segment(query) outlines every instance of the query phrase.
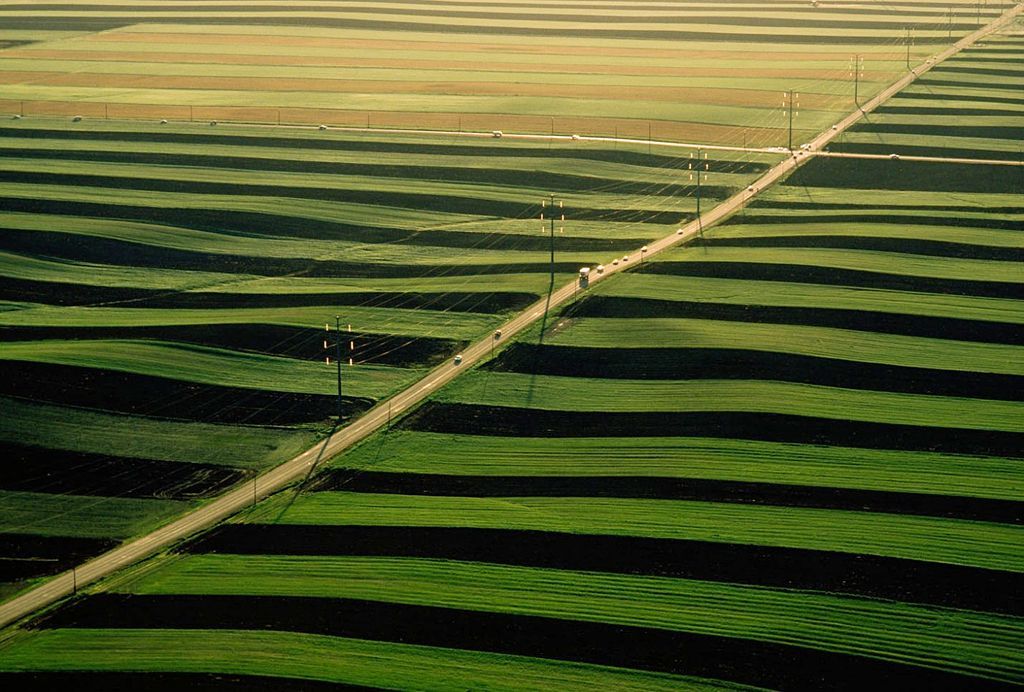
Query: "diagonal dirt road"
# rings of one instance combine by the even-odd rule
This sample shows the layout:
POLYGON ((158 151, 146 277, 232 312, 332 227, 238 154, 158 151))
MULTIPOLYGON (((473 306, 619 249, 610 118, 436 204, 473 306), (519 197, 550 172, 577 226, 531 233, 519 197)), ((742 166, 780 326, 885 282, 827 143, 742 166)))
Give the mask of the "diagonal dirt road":
MULTIPOLYGON (((0 627, 5 626, 73 593, 74 589, 97 580, 169 546, 238 512, 261 498, 278 491, 307 475, 318 460, 329 458, 360 441, 387 424, 390 420, 415 406, 490 353, 493 336, 473 344, 463 352, 462 364, 445 363, 405 390, 380 403, 351 424, 305 452, 156 531, 118 547, 0 605, 0 627)), ((938 55, 934 60, 918 67, 811 142, 807 152, 796 152, 751 185, 671 235, 649 244, 644 257, 650 257, 670 248, 690 241, 705 227, 713 224, 740 209, 760 192, 802 164, 867 113, 872 111, 937 64, 971 45, 984 36, 999 29, 1024 11, 1024 4, 1009 9, 997 20, 964 38, 938 55)), ((577 287, 574 281, 555 290, 500 327, 503 340, 518 334, 543 316, 546 308, 552 310, 573 297, 577 287)), ((603 275, 591 274, 591 283, 597 283, 636 264, 640 254, 639 249, 631 262, 614 266, 609 264, 603 275)), ((690 146, 665 142, 669 146, 690 146)))

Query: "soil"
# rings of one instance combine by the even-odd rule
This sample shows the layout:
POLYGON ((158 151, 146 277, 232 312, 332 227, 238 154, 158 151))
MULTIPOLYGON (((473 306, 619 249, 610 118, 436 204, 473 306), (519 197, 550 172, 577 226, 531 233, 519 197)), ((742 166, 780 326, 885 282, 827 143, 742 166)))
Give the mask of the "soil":
POLYGON ((719 411, 677 413, 673 412, 627 413, 548 410, 429 402, 398 424, 405 429, 456 434, 559 438, 585 437, 650 437, 675 436, 729 438, 864 448, 927 451, 1018 458, 1024 449, 1024 434, 1000 431, 949 428, 843 420, 786 414, 719 411))
MULTIPOLYGON (((322 329, 256 324, 197 324, 180 326, 108 327, 0 327, 0 341, 119 339, 148 339, 179 342, 301 359, 320 361, 335 351, 333 332, 329 337, 327 350, 323 347, 325 333, 322 329)), ((358 364, 379 364, 400 367, 413 367, 437 364, 465 348, 468 342, 435 338, 353 332, 344 332, 344 354, 358 364)))
POLYGON ((809 265, 786 264, 765 262, 699 261, 678 261, 649 263, 637 271, 654 274, 722 278, 845 286, 875 289, 1024 300, 1024 283, 957 279, 917 276, 809 265))
POLYGON ((720 502, 906 514, 1017 524, 1024 524, 1024 503, 973 497, 870 490, 819 486, 703 479, 641 476, 482 476, 379 472, 344 468, 332 468, 324 471, 313 480, 310 490, 454 497, 596 497, 720 502))
POLYGON ((611 317, 615 318, 670 317, 824 327, 932 338, 1014 345, 1024 345, 1024 325, 990 321, 819 307, 793 307, 695 302, 601 296, 591 296, 573 308, 574 316, 611 317))
POLYGON ((243 479, 247 474, 241 470, 207 464, 175 462, 76 452, 0 442, 4 462, 0 467, 0 489, 41 493, 134 498, 153 498, 179 500, 192 500, 215 495, 243 479))
POLYGON ((599 348, 541 345, 519 342, 504 350, 499 357, 484 367, 500 371, 591 378, 673 380, 772 380, 853 389, 1016 401, 1024 401, 1024 377, 1003 374, 898 366, 761 350, 698 348, 599 348))
POLYGON ((778 689, 861 689, 879 687, 988 690, 1001 688, 1000 683, 947 671, 791 645, 643 627, 371 601, 304 597, 188 596, 136 596, 103 593, 65 607, 47 618, 42 627, 237 629, 290 631, 556 659, 721 679, 778 689))
POLYGON ((0 581, 12 582, 56 574, 115 547, 119 542, 110 539, 78 538, 30 534, 0 533, 0 581))
POLYGON ((1017 587, 1020 575, 1010 572, 855 553, 693 540, 680 540, 543 531, 450 527, 227 524, 216 528, 180 549, 184 552, 254 555, 381 556, 453 560, 534 567, 682 578, 831 592, 1020 615, 1024 610, 1024 598, 1017 587))
MULTIPOLYGON (((336 396, 290 393, 201 384, 185 381, 102 369, 28 362, 7 361, 4 368, 5 376, 0 381, 0 395, 50 403, 160 418, 232 424, 263 425, 287 425, 320 421, 330 418, 337 410, 336 396)), ((373 403, 371 399, 344 397, 344 416, 348 418, 368 409, 373 403)))

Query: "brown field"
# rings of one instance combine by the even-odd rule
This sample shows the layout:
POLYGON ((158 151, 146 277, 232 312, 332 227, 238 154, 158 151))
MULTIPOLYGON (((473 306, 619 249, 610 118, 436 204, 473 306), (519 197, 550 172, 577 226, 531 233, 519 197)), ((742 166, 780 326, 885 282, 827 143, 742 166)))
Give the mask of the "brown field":
MULTIPOLYGON (((777 91, 699 88, 695 87, 648 87, 644 86, 474 82, 435 82, 384 80, 354 80, 311 78, 216 77, 195 75, 181 76, 77 72, 71 73, 54 72, 0 71, 0 84, 29 83, 46 86, 138 89, 250 91, 453 95, 458 96, 544 97, 619 100, 640 100, 674 102, 687 101, 707 104, 771 108, 779 105, 780 99, 777 91)), ((829 95, 806 94, 801 96, 803 108, 826 108, 836 97, 829 95)))
MULTIPOLYGON (((633 76, 756 78, 830 79, 835 77, 835 70, 787 68, 753 69, 746 67, 727 68, 584 64, 557 64, 499 62, 483 65, 477 61, 456 61, 335 57, 218 53, 191 54, 172 52, 115 52, 68 50, 11 50, 4 57, 32 59, 47 59, 104 62, 134 62, 230 65, 291 66, 359 68, 479 71, 539 73, 550 74, 599 74, 633 76)), ((886 78, 888 73, 864 71, 864 79, 869 80, 886 78)))
MULTIPOLYGON (((560 117, 490 114, 429 113, 397 111, 365 111, 292 107, 280 108, 104 103, 100 102, 23 100, 0 100, 0 113, 22 113, 27 116, 61 116, 80 115, 88 118, 134 120, 222 121, 266 124, 309 125, 325 124, 338 127, 488 132, 494 130, 563 134, 580 133, 598 136, 616 136, 643 140, 648 138, 680 141, 740 143, 743 137, 765 146, 784 142, 786 134, 782 128, 746 128, 700 123, 589 117, 560 117)), ((813 131, 794 129, 794 136, 809 136, 813 131)))
MULTIPOLYGON (((111 31, 84 37, 88 41, 131 42, 177 44, 215 44, 256 47, 266 45, 287 47, 385 50, 396 51, 405 50, 566 55, 591 55, 645 59, 664 58, 678 60, 682 63, 696 59, 748 60, 759 55, 756 51, 693 50, 588 46, 529 45, 510 43, 456 43, 432 41, 382 40, 254 34, 216 34, 177 32, 153 32, 111 31)), ((783 55, 793 63, 820 60, 834 60, 845 55, 832 52, 787 52, 783 55)), ((868 59, 875 54, 880 59, 892 59, 893 48, 885 48, 874 51, 859 51, 868 59)))

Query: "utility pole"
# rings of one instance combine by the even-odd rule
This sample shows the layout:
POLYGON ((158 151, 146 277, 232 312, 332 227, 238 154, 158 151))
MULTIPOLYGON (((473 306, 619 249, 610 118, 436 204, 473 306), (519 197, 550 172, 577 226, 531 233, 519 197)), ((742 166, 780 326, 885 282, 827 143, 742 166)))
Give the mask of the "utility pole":
POLYGON ((910 55, 910 50, 913 36, 912 33, 912 29, 909 27, 905 27, 906 33, 905 41, 906 47, 906 68, 909 72, 911 70, 910 55))
MULTIPOLYGON (((343 416, 342 385, 342 375, 341 371, 342 357, 342 350, 340 324, 340 316, 336 316, 336 337, 335 348, 336 362, 337 384, 337 416, 339 424, 342 420, 343 416)), ((330 347, 326 338, 323 343, 325 351, 330 347)), ((329 324, 325 324, 325 332, 330 333, 329 324)), ((329 367, 330 361, 329 354, 326 358, 326 362, 329 367)))
POLYGON ((784 98, 783 105, 788 111, 788 148, 792 153, 793 147, 793 121, 794 115, 798 115, 798 112, 794 113, 794 109, 799 107, 799 94, 791 90, 784 93, 784 98))
MULTIPOLYGON (((548 296, 550 301, 550 296, 553 290, 554 284, 554 260, 555 252, 554 238, 555 220, 557 215, 563 225, 565 219, 563 202, 559 199, 557 206, 559 211, 555 211, 555 194, 550 194, 548 200, 542 200, 541 220, 543 233, 544 210, 550 207, 549 219, 550 277, 548 296)), ((546 318, 546 312, 547 308, 545 308, 545 320, 546 318)), ((560 229, 564 231, 564 225, 560 229)))
POLYGON ((337 416, 340 425, 342 418, 342 386, 341 363, 341 347, 340 316, 336 316, 336 357, 337 361, 336 365, 337 375, 337 416))
POLYGON ((859 79, 863 77, 863 66, 864 64, 862 55, 855 55, 852 60, 851 67, 851 75, 854 80, 854 100, 855 104, 859 109, 859 79))
MULTIPOLYGON (((698 148, 696 158, 696 215, 698 223, 698 230, 702 233, 701 201, 702 195, 702 176, 706 181, 707 172, 709 169, 709 163, 707 159, 707 153, 705 152, 703 158, 701 156, 702 150, 698 148)), ((694 181, 694 163, 692 159, 693 155, 691 153, 691 160, 688 166, 690 173, 690 180, 694 181)))

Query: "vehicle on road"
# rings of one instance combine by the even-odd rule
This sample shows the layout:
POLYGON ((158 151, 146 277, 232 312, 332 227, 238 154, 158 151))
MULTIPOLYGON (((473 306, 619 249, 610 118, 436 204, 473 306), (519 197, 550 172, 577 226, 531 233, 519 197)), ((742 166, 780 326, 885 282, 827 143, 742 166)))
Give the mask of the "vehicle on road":
POLYGON ((503 136, 503 132, 499 130, 494 130, 496 131, 492 131, 492 136, 495 138, 500 138, 503 136))
POLYGON ((900 156, 899 155, 895 153, 891 153, 890 155, 889 153, 889 159, 894 160, 899 160, 900 156))
POLYGON ((457 354, 454 358, 453 362, 456 366, 461 364, 463 359, 463 357, 461 354, 457 354))
POLYGON ((603 274, 605 267, 603 264, 597 265, 596 270, 597 274, 603 274))

